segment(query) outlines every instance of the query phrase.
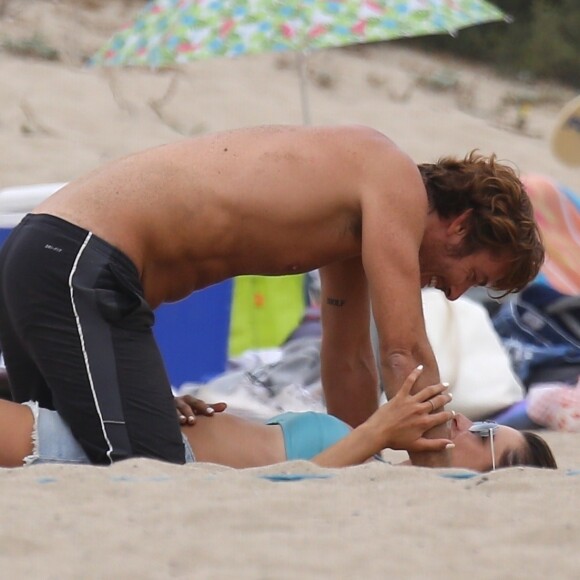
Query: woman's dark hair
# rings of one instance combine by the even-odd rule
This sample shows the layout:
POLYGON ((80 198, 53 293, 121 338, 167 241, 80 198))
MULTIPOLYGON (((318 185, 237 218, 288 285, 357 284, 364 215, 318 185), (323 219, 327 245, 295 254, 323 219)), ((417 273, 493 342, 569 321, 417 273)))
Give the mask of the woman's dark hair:
POLYGON ((537 276, 544 260, 544 250, 540 233, 535 219, 531 201, 520 179, 511 167, 498 162, 495 155, 486 157, 473 151, 463 159, 448 157, 440 158, 436 164, 418 164, 427 191, 429 206, 442 218, 456 217, 469 209, 468 228, 461 254, 468 255, 481 250, 488 250, 495 256, 510 259, 510 265, 504 277, 495 284, 495 289, 508 293, 520 291, 537 276))
POLYGON ((500 463, 503 467, 520 466, 527 466, 554 469, 557 469, 557 463, 549 446, 543 438, 532 432, 524 431, 522 433, 526 444, 519 450, 508 452, 500 463))

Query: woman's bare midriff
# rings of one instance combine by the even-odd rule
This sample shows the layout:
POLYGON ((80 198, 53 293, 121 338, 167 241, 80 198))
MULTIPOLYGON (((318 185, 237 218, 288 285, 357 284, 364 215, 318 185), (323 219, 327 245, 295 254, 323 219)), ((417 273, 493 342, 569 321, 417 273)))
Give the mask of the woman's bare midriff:
POLYGON ((183 426, 182 430, 188 439, 197 461, 215 463, 236 468, 254 467, 284 462, 286 458, 282 428, 276 425, 266 425, 262 423, 249 421, 228 413, 221 413, 212 417, 198 416, 194 426, 183 426))

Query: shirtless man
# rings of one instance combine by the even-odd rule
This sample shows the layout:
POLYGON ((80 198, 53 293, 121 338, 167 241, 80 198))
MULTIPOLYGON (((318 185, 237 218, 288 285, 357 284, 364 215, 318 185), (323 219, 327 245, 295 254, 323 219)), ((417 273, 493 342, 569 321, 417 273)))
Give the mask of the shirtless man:
MULTIPOLYGON (((439 382, 438 368, 425 333, 420 287, 434 285, 454 300, 475 284, 516 292, 536 276, 543 259, 543 250, 528 198, 513 170, 480 156, 418 166, 383 135, 366 127, 263 127, 213 134, 156 148, 115 161, 66 186, 42 203, 16 227, 0 253, 0 338, 15 402, 32 399, 60 413, 91 460, 100 465, 137 455, 184 463, 184 449, 169 383, 152 331, 154 309, 162 303, 178 300, 201 288, 241 274, 282 275, 322 268, 322 374, 328 411, 356 427, 378 407, 378 381, 369 332, 371 303, 380 338, 380 364, 389 397, 396 393, 406 376, 420 363, 426 367, 417 388, 439 382)), ((448 457, 443 453, 413 458, 418 463, 445 465, 448 457)))

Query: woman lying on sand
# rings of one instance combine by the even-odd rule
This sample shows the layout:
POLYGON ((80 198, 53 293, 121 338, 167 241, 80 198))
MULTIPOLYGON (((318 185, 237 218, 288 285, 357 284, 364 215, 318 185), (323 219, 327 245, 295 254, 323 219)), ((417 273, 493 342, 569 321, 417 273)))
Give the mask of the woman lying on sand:
MULTIPOLYGON (((333 416, 319 413, 286 413, 273 418, 265 424, 251 421, 232 415, 219 413, 212 417, 198 416, 195 426, 183 425, 182 432, 188 460, 214 463, 239 468, 255 467, 299 459, 310 460, 323 467, 340 467, 363 463, 387 448, 411 451, 439 451, 446 448, 451 452, 451 466, 481 471, 517 465, 557 468, 554 458, 546 442, 533 433, 520 432, 508 427, 483 425, 483 432, 471 432, 479 427, 461 415, 448 411, 434 412, 452 400, 444 385, 432 385, 413 395, 411 390, 423 368, 418 366, 408 377, 394 398, 380 408, 365 422, 354 430, 333 416), (422 437, 425 432, 446 422, 450 425, 450 439, 429 439, 422 437)), ((87 456, 57 412, 40 408, 34 403, 19 404, 0 400, 0 467, 14 467, 37 463, 89 463, 87 456)))

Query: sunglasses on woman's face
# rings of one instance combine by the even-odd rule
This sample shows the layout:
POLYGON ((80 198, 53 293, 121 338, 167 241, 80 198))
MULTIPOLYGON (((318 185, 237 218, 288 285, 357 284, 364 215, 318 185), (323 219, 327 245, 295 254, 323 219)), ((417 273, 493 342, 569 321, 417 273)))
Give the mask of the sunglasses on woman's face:
POLYGON ((497 430, 500 426, 494 421, 480 421, 478 422, 474 422, 468 431, 480 436, 482 439, 488 437, 490 438, 490 442, 492 461, 492 470, 495 471, 496 467, 494 445, 494 435, 497 430))

